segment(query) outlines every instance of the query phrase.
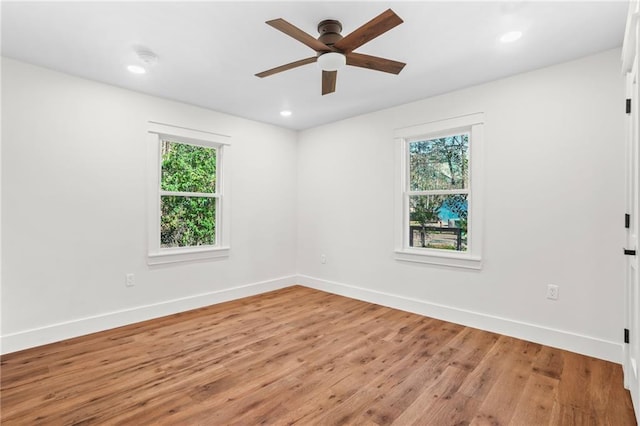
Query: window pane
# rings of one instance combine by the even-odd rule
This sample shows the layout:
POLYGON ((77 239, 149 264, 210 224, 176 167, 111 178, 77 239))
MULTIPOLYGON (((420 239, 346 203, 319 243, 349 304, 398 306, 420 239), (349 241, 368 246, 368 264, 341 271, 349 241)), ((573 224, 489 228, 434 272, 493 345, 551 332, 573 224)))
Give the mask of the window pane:
POLYGON ((207 245, 215 245, 215 231, 216 199, 204 197, 161 196, 161 248, 207 245))
POLYGON ((460 189, 468 188, 469 160, 469 134, 465 133, 445 137, 409 143, 409 158, 410 180, 409 190, 414 191, 460 189))
POLYGON ((415 247, 463 251, 467 251, 467 229, 468 207, 467 194, 456 194, 452 195, 435 195, 409 196, 409 247, 415 247))
POLYGON ((207 147, 197 146, 168 141, 162 141, 161 148, 162 160, 161 183, 161 189, 166 191, 189 192, 214 193, 216 186, 216 149, 207 147))

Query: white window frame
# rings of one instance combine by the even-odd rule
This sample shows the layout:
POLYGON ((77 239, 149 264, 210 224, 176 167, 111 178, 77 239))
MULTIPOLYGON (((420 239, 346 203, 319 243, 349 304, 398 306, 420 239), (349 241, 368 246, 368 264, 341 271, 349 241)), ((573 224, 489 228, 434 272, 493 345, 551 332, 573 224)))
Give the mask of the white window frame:
POLYGON ((230 161, 230 136, 152 121, 148 121, 148 128, 149 137, 148 146, 148 247, 147 264, 152 265, 203 260, 228 257, 230 249, 230 203, 229 190, 230 186, 228 168, 230 161), (215 194, 206 194, 216 199, 216 244, 199 246, 167 248, 161 247, 160 238, 161 214, 161 195, 190 195, 190 193, 172 193, 161 190, 161 144, 163 140, 212 148, 216 148, 217 152, 216 183, 217 188, 215 194))
MULTIPOLYGON (((483 202, 483 137, 484 113, 476 113, 394 130, 394 142, 396 169, 395 196, 395 260, 472 269, 482 269, 482 242, 483 226, 482 222, 483 202), (409 195, 416 195, 409 188, 409 143, 419 140, 429 140, 445 135, 459 134, 469 133, 468 229, 467 233, 468 239, 467 250, 463 252, 439 249, 409 247, 409 195)), ((461 193, 457 190, 452 192, 461 193)))

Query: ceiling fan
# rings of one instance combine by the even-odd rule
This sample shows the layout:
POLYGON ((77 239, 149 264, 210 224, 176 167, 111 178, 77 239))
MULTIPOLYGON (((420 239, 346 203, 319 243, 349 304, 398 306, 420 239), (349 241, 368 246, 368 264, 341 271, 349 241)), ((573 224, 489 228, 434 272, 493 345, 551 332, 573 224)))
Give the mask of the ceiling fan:
POLYGON ((265 23, 284 33, 308 46, 316 52, 316 56, 299 60, 261 72, 255 75, 261 78, 311 63, 318 62, 322 70, 322 96, 335 91, 338 69, 345 65, 350 65, 395 74, 399 74, 406 64, 398 61, 352 52, 357 48, 402 23, 404 21, 390 9, 389 9, 344 37, 339 33, 343 30, 341 23, 336 20, 323 20, 318 25, 318 31, 320 35, 317 39, 281 18, 268 21, 265 23))

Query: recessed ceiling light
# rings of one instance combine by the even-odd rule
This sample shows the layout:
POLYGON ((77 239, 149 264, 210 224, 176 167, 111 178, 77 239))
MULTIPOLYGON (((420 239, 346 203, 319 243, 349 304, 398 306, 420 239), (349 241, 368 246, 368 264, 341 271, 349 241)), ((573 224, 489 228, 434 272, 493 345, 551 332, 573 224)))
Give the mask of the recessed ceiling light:
POLYGON ((128 71, 135 74, 144 74, 146 73, 146 69, 144 67, 137 65, 128 65, 127 68, 128 71))
POLYGON ((292 115, 292 112, 288 110, 284 110, 280 112, 280 115, 284 117, 288 117, 292 115))
POLYGON ((508 43, 513 42, 521 38, 522 34, 522 32, 518 31, 512 31, 504 34, 500 37, 500 41, 503 43, 508 43))

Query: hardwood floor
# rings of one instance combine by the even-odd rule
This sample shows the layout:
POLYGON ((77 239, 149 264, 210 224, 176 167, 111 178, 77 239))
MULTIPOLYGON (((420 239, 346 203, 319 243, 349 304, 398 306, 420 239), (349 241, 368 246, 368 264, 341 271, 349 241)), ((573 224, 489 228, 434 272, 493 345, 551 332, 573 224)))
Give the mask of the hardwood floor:
POLYGON ((297 286, 261 295, 141 323, 6 355, 1 358, 1 421, 2 425, 62 424, 122 424, 223 425, 227 424, 376 425, 632 425, 636 424, 628 392, 622 388, 622 371, 619 365, 544 346, 297 286))

